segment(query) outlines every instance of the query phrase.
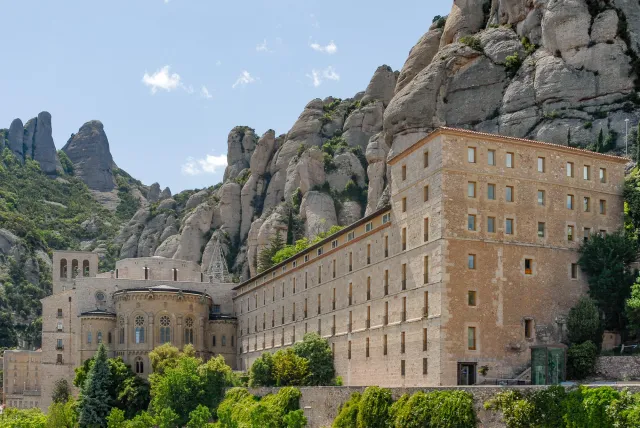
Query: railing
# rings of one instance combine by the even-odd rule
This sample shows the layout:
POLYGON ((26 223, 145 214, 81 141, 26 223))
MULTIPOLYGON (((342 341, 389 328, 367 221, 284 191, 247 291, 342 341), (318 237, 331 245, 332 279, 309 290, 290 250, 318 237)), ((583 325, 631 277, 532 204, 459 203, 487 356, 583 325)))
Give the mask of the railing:
POLYGON ((485 378, 477 385, 498 385, 502 386, 517 385, 527 385, 531 384, 531 380, 519 379, 495 378, 485 378))
POLYGON ((64 345, 56 345, 56 350, 64 350, 64 345))

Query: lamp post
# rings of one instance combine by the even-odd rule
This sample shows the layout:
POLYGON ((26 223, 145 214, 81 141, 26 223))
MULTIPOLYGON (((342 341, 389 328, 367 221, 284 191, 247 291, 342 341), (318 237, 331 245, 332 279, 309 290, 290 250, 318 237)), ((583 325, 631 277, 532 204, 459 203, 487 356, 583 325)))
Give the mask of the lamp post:
POLYGON ((625 156, 628 156, 628 130, 629 118, 625 119, 625 156))

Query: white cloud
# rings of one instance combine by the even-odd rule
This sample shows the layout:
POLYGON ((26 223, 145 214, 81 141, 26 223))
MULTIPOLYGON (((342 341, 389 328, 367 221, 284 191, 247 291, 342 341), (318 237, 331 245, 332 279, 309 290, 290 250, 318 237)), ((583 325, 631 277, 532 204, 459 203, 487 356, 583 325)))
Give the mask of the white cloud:
POLYGON ((330 43, 325 46, 323 46, 318 43, 311 43, 310 46, 313 50, 331 55, 336 53, 338 49, 336 43, 335 45, 334 41, 330 41, 330 43))
POLYGON ((182 165, 181 169, 183 174, 193 176, 205 173, 211 174, 215 173, 220 169, 224 169, 227 165, 227 155, 206 155, 205 158, 197 159, 191 157, 187 158, 186 162, 182 165))
POLYGON ((334 70, 333 66, 329 66, 323 70, 319 70, 313 69, 310 74, 306 74, 312 81, 314 87, 319 87, 325 80, 329 80, 340 81, 340 75, 334 70))
POLYGON ((212 95, 211 95, 206 87, 207 86, 202 86, 201 89, 200 93, 203 98, 210 99, 212 98, 212 95))
POLYGON ((265 38, 263 42, 256 45, 256 51, 261 52, 273 52, 268 48, 267 44, 267 40, 265 38))
POLYGON ((146 72, 145 73, 142 79, 143 84, 151 88, 151 93, 155 94, 160 88, 169 92, 179 87, 183 87, 180 76, 176 73, 169 74, 170 66, 166 65, 151 75, 146 72))
POLYGON ((248 71, 244 70, 243 70, 238 78, 232 86, 233 90, 234 89, 238 86, 245 86, 248 84, 254 83, 257 79, 252 76, 251 75, 248 71))

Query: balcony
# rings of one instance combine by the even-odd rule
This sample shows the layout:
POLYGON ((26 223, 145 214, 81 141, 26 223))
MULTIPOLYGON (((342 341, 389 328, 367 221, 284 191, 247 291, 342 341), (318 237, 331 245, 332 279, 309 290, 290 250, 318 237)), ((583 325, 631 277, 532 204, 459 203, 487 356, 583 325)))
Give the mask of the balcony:
POLYGON ((56 350, 64 350, 64 345, 56 345, 56 350))

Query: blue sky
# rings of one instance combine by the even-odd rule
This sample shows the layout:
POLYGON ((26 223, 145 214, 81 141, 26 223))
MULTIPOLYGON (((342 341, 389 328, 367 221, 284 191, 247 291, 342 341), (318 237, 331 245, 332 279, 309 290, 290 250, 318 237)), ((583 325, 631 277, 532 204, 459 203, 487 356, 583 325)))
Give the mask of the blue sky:
POLYGON ((428 28, 434 15, 447 15, 452 3, 432 0, 360 1, 296 1, 282 0, 231 2, 195 0, 161 0, 65 1, 1 0, 2 24, 0 75, 0 127, 8 127, 16 116, 25 121, 46 109, 52 114, 55 145, 61 149, 71 134, 88 120, 97 119, 103 121, 115 163, 148 185, 156 181, 174 191, 209 186, 222 180, 227 133, 235 125, 249 125, 260 134, 272 127, 279 134, 287 132, 309 100, 329 96, 347 98, 364 89, 377 66, 384 64, 400 69, 411 47, 428 28))

